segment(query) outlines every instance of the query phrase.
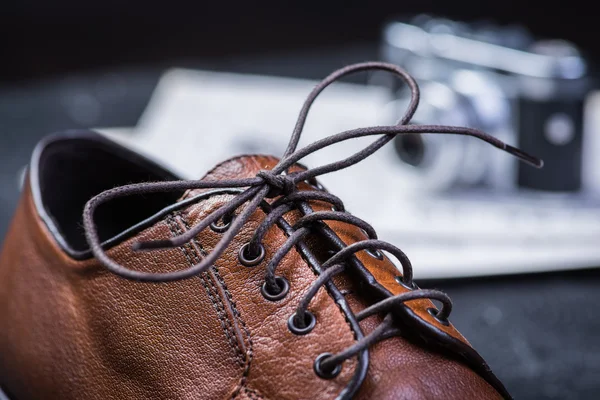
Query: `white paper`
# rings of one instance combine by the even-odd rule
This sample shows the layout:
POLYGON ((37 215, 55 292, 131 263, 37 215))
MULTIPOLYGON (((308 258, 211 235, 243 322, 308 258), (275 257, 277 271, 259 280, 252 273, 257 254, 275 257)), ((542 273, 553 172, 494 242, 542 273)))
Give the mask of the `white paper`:
MULTIPOLYGON (((536 197, 506 198, 502 200, 444 199, 417 193, 400 167, 393 149, 389 145, 354 167, 318 178, 326 187, 341 198, 352 213, 371 223, 382 238, 402 248, 411 259, 416 278, 436 278, 532 272, 600 266, 600 247, 595 242, 600 236, 600 209, 575 207, 571 199, 560 196, 541 199, 536 197)), ((266 154, 281 155, 286 146, 303 102, 316 82, 301 80, 177 69, 167 72, 161 80, 134 134, 125 140, 127 144, 154 157, 186 178, 198 178, 218 163, 239 154, 266 154)), ((388 92, 382 88, 348 84, 336 84, 324 91, 312 108, 299 147, 332 134, 354 128, 392 123, 384 111, 390 100, 388 92)), ((364 148, 373 138, 351 140, 319 152, 301 161, 311 168, 340 159, 364 148)))

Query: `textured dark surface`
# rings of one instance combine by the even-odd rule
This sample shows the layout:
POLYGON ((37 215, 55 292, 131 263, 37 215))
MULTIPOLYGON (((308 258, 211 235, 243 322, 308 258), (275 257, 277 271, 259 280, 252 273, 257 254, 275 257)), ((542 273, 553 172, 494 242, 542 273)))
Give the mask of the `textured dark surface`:
MULTIPOLYGON (((467 280, 419 282, 422 287, 436 287, 447 291, 454 300, 453 322, 483 356, 517 399, 597 399, 600 388, 600 341, 595 340, 600 327, 596 305, 600 299, 600 271, 588 271, 467 280)), ((18 173, 27 163, 34 144, 45 134, 62 129, 93 126, 134 126, 142 111, 160 74, 160 69, 126 70, 116 69, 32 84, 0 88, 0 241, 4 235, 18 195, 18 173)), ((376 58, 376 52, 372 46, 358 49, 326 49, 274 58, 252 59, 209 63, 194 63, 189 65, 215 69, 318 78, 347 63, 376 58)))
POLYGON ((600 298, 600 271, 589 270, 576 272, 468 280, 456 280, 441 282, 419 282, 422 287, 437 287, 447 292, 454 301, 452 321, 489 363, 497 375, 517 399, 597 399, 600 388, 600 342, 596 339, 600 323, 594 305, 600 298))

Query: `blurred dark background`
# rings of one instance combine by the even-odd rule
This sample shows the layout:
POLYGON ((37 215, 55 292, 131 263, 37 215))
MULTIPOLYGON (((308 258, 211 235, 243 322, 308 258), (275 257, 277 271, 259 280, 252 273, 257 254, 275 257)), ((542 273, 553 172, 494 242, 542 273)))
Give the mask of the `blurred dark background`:
MULTIPOLYGON (((162 71, 167 67, 178 66, 312 78, 321 78, 334 69, 347 63, 377 58, 382 24, 394 16, 419 13, 430 13, 467 21, 486 19, 502 24, 524 24, 538 37, 560 37, 574 42, 594 61, 600 56, 597 40, 600 23, 587 1, 545 2, 459 0, 455 1, 304 1, 293 6, 283 1, 262 1, 260 7, 249 1, 205 2, 192 1, 143 2, 106 0, 101 2, 19 0, 5 0, 0 8, 0 242, 4 235, 18 196, 17 174, 26 164, 34 144, 46 133, 68 128, 94 126, 134 126, 142 112, 162 71), (81 115, 71 106, 74 97, 80 102, 93 98, 95 113, 81 115)), ((600 273, 591 271, 419 283, 423 286, 433 285, 447 291, 455 301, 454 322, 482 354, 516 398, 596 399, 600 386, 600 343, 595 339, 600 326, 594 300, 600 300, 600 273)))
POLYGON ((47 2, 36 0, 4 0, 0 17, 0 30, 3 43, 0 79, 7 82, 68 74, 74 71, 97 70, 106 66, 160 64, 170 65, 175 61, 202 59, 223 59, 245 55, 373 42, 378 40, 383 22, 396 15, 420 13, 431 13, 465 21, 488 19, 503 24, 523 24, 542 37, 559 37, 573 41, 591 54, 597 55, 597 16, 588 10, 589 2, 578 0, 567 2, 527 2, 511 0, 485 2, 485 6, 477 0, 440 1, 424 0, 320 1, 308 0, 292 4, 274 0, 262 1, 260 7, 253 2, 235 1, 214 2, 188 1, 151 2, 106 0, 101 2, 82 2, 71 0, 47 2))

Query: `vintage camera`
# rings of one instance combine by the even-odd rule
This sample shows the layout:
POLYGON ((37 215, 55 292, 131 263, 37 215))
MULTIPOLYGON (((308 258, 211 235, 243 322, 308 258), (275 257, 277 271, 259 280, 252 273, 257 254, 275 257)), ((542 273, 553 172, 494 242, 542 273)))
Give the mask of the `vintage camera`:
MULTIPOLYGON (((594 86, 588 64, 575 45, 563 40, 536 40, 522 27, 502 27, 481 23, 469 24, 426 16, 418 16, 406 22, 392 22, 386 25, 383 34, 382 57, 387 61, 403 66, 418 80, 422 93, 420 106, 413 123, 462 125, 481 129, 545 160, 545 167, 540 170, 533 169, 470 138, 435 135, 398 136, 395 140, 398 164, 427 187, 441 189, 482 187, 497 189, 530 189, 559 192, 577 192, 582 190, 584 123, 585 100, 594 86)), ((395 88, 395 101, 390 106, 397 114, 406 106, 408 94, 402 84, 395 88)))

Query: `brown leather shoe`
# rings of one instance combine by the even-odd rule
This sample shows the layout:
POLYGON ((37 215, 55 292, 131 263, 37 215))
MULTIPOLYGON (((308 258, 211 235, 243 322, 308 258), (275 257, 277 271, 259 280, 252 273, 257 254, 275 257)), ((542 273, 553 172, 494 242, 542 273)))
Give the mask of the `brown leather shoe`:
MULTIPOLYGON (((266 156, 241 156, 220 164, 199 181, 182 181, 154 163, 91 132, 70 132, 45 139, 35 150, 23 194, 0 258, 0 384, 10 400, 43 399, 322 399, 337 398, 384 399, 486 399, 511 397, 479 355, 448 321, 451 303, 444 293, 419 288, 413 283, 410 262, 399 249, 378 239, 371 225, 344 211, 343 202, 316 183, 315 176, 353 164, 377 150, 397 134, 428 132, 456 133, 476 136, 512 153, 517 151, 482 133, 464 128, 407 126, 419 95, 414 81, 398 68, 389 64, 367 63, 347 67, 330 76, 310 94, 283 159, 266 156), (296 147, 309 106, 322 89, 341 75, 374 67, 400 74, 416 96, 406 115, 397 126, 364 128, 332 136, 298 151, 296 147), (375 144, 359 154, 321 168, 308 169, 296 164, 304 155, 337 141, 377 134, 375 144), (396 257, 404 267, 402 276, 386 256, 396 257), (442 302, 437 309, 430 299, 442 302)), ((534 158, 518 153, 533 163, 534 158)))

